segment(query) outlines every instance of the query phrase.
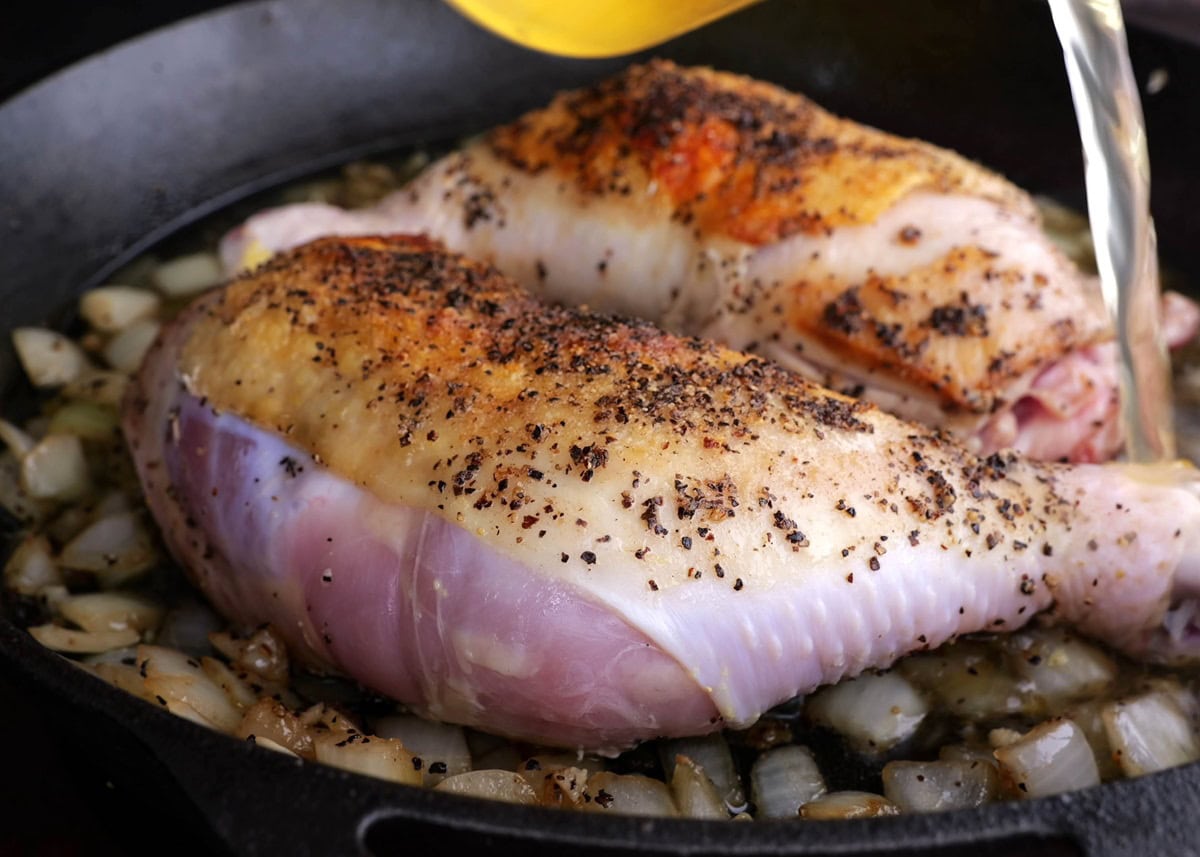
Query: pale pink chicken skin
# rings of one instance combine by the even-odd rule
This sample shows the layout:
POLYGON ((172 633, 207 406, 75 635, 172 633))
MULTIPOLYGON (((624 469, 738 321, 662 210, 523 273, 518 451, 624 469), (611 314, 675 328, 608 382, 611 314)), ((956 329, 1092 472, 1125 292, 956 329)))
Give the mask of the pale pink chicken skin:
MULTIPOLYGON (((672 330, 762 354, 827 386, 872 401, 897 415, 949 430, 980 455, 1010 447, 1041 460, 1105 461, 1121 449, 1111 328, 1094 278, 1083 275, 1046 237, 1030 197, 999 177, 947 151, 837 119, 799 96, 742 77, 656 62, 557 100, 432 165, 414 182, 370 210, 347 211, 315 203, 259 213, 224 240, 222 253, 228 268, 320 236, 426 231, 457 251, 492 262, 544 299, 643 317, 672 330)), ((1186 342, 1200 325, 1200 309, 1184 298, 1172 296, 1168 344, 1186 342)))
POLYGON ((743 726, 782 700, 969 631, 1014 629, 1043 610, 1132 653, 1166 658, 1197 653, 1191 610, 1200 588, 1200 501, 1191 469, 1037 465, 1009 455, 979 459, 928 431, 814 386, 764 361, 612 318, 541 306, 493 271, 416 238, 315 241, 202 300, 171 325, 149 355, 127 403, 124 426, 152 509, 172 550, 221 611, 244 623, 273 622, 302 660, 349 675, 429 715, 537 742, 612 752, 641 739, 743 726))

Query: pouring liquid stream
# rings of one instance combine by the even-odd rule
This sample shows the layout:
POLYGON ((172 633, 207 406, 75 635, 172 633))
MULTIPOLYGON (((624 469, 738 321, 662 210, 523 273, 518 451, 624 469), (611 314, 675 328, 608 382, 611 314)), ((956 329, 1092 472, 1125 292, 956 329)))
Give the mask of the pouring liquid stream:
MULTIPOLYGON (((1122 428, 1129 460, 1143 464, 1175 457, 1168 357, 1159 329, 1160 295, 1154 233, 1149 211, 1149 173, 1145 131, 1138 92, 1131 68, 1119 0, 1049 0, 1056 31, 1063 49, 1085 157, 1089 218, 1104 297, 1118 338, 1122 428)), ((575 57, 615 56, 653 46, 755 2, 750 0, 598 0, 584 4, 554 0, 448 0, 464 14, 506 38, 535 49, 575 57)))

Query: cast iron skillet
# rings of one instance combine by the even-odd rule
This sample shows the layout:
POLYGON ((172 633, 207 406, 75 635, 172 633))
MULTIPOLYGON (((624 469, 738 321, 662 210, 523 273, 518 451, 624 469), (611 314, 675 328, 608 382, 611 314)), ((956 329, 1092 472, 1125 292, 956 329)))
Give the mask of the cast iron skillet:
MULTIPOLYGON (((5 240, 0 259, 0 402, 19 395, 21 385, 6 331, 17 324, 69 322, 73 296, 176 229, 251 192, 354 157, 477 131, 545 101, 554 91, 611 73, 626 61, 579 62, 541 57, 491 38, 435 0, 292 0, 231 6, 136 39, 61 72, 0 106, 0 230, 5 240)), ((10 617, 0 617, 0 669, 43 704, 48 721, 90 757, 116 789, 140 801, 133 824, 149 810, 177 826, 181 839, 205 851, 243 854, 450 853, 481 847, 496 853, 701 855, 1048 854, 1131 855, 1196 853, 1200 829, 1200 764, 1053 798, 947 814, 819 824, 783 823, 724 824, 597 817, 491 804, 396 786, 281 757, 197 727, 106 686, 34 644, 10 617)), ((1080 157, 1058 49, 1042 4, 1003 0, 793 0, 759 6, 659 50, 663 56, 745 72, 807 92, 834 110, 897 132, 922 136, 988 163, 1029 188, 1081 205, 1080 157)), ((1173 266, 1200 280, 1200 219, 1190 216, 1200 187, 1191 152, 1200 129, 1200 111, 1190 109, 1200 88, 1200 50, 1156 36, 1134 33, 1132 50, 1141 81, 1157 68, 1169 74, 1169 86, 1146 100, 1161 248, 1173 266)))

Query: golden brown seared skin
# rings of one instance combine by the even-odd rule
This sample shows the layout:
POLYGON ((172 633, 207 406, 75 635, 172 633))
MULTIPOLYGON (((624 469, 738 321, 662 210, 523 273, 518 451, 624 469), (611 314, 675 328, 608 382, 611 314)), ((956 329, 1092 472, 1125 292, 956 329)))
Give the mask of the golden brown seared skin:
POLYGON ((569 181, 585 198, 643 197, 650 186, 669 207, 671 220, 690 228, 704 242, 727 240, 760 249, 803 235, 814 239, 783 265, 751 263, 722 298, 717 313, 685 331, 714 337, 734 347, 815 356, 820 367, 850 366, 845 387, 872 386, 870 375, 895 378, 899 391, 921 390, 949 410, 985 416, 1002 403, 1014 382, 1058 356, 1112 336, 1099 293, 1040 233, 1037 211, 1027 195, 997 175, 949 151, 833 116, 803 96, 742 76, 654 60, 585 90, 561 94, 551 104, 489 134, 485 142, 494 156, 529 174, 551 173, 569 181), (867 264, 845 266, 845 252, 820 247, 821 238, 878 223, 888 231, 875 246, 860 247, 867 264), (915 193, 927 202, 893 225, 884 216, 915 193), (969 223, 997 211, 1013 236, 969 223), (993 204, 988 212, 960 211, 955 201, 965 199, 993 204), (1031 255, 1021 242, 1040 241, 1042 252, 1031 255), (942 245, 930 255, 920 248, 932 239, 942 245), (948 240, 931 237, 948 229, 960 231, 948 240))
POLYGON ((707 68, 681 68, 666 60, 653 60, 587 89, 561 93, 549 106, 490 132, 486 141, 496 154, 528 173, 549 170, 568 177, 587 195, 640 194, 646 181, 657 183, 671 204, 673 218, 709 236, 722 236, 755 246, 772 244, 799 232, 817 235, 845 226, 872 222, 913 189, 968 193, 991 199, 1033 216, 1030 200, 1008 182, 951 152, 918 140, 900 138, 833 115, 803 96, 757 80, 707 68))

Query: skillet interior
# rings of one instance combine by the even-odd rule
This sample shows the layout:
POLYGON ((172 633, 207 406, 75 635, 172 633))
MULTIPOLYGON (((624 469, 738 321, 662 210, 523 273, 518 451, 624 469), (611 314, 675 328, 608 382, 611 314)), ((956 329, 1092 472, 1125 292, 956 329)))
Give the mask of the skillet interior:
MULTIPOLYGON (((239 5, 157 32, 67 70, 0 106, 0 197, 8 210, 0 274, 3 327, 68 320, 72 297, 163 236, 250 191, 359 155, 476 131, 545 100, 555 91, 608 73, 629 61, 575 62, 537 56, 482 34, 435 0, 355 0, 336 4, 297 0, 239 5)), ((722 825, 598 818, 489 805, 404 789, 273 756, 178 720, 92 680, 40 648, 6 619, 0 621, 0 664, 45 703, 48 717, 96 758, 107 779, 205 836, 203 847, 245 853, 353 853, 360 829, 371 854, 423 847, 446 853, 485 844, 497 851, 547 852, 569 846, 581 853, 870 854, 893 846, 903 853, 1073 853, 1072 840, 1091 854, 1188 853, 1200 813, 1200 765, 1039 802, 993 805, 977 812, 819 825, 722 825)), ((901 133, 923 136, 999 168, 1023 186, 1081 205, 1081 162, 1060 56, 1043 7, 1004 0, 806 0, 757 7, 658 51, 684 63, 706 63, 755 75, 808 93, 834 111, 901 133)), ((1200 238, 1200 220, 1187 216, 1200 184, 1187 150, 1200 130, 1200 112, 1187 110, 1200 78, 1200 51, 1143 34, 1132 44, 1140 79, 1165 66, 1172 83, 1145 103, 1155 171, 1155 206, 1163 252, 1176 268, 1200 279, 1200 258, 1188 252, 1200 238)), ((0 357, 0 400, 11 398, 19 386, 6 333, 0 357)))

